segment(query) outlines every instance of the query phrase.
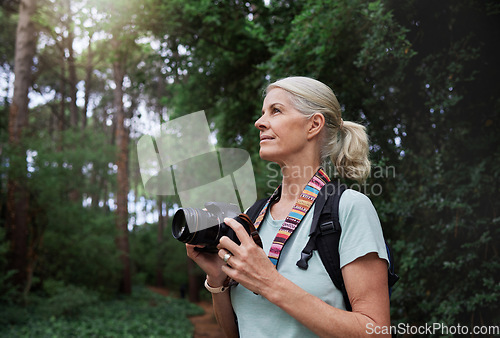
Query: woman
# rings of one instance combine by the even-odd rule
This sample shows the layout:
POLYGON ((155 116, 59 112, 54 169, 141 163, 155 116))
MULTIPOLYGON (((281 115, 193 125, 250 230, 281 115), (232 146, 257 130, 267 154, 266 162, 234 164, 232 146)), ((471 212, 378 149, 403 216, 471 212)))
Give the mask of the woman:
POLYGON ((366 335, 374 327, 388 328, 390 324, 389 301, 387 282, 387 256, 381 228, 376 212, 368 198, 349 188, 340 196, 339 217, 342 228, 339 249, 342 273, 353 312, 346 311, 341 292, 336 289, 317 255, 312 256, 307 270, 301 270, 295 265, 308 238, 315 203, 307 206, 304 217, 295 222, 296 228, 283 246, 277 248, 275 239, 281 227, 294 222, 293 211, 300 207, 309 186, 320 188, 326 174, 320 170, 322 163, 331 159, 338 172, 345 177, 362 181, 369 175, 368 142, 363 126, 342 120, 340 106, 332 90, 321 82, 306 77, 290 77, 278 81, 268 86, 263 104, 262 115, 254 124, 260 131, 260 158, 280 164, 283 176, 279 197, 265 207, 256 222, 264 247, 258 247, 240 224, 231 218, 224 221, 235 231, 242 245, 238 245, 227 237, 221 237, 218 255, 200 253, 187 244, 187 253, 207 274, 206 287, 211 291, 216 318, 228 337, 262 337, 351 336, 366 335), (240 284, 227 290, 222 287, 228 276, 240 284))

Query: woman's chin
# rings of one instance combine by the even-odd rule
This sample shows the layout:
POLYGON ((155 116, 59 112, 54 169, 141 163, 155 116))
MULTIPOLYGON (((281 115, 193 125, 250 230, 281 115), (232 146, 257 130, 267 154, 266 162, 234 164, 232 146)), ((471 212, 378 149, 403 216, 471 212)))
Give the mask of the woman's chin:
POLYGON ((262 160, 270 161, 272 162, 274 161, 274 157, 270 152, 266 151, 261 148, 259 152, 259 155, 262 160))
POLYGON ((260 158, 263 160, 276 163, 280 165, 280 163, 283 161, 280 161, 280 157, 273 153, 264 151, 261 149, 259 153, 260 158))

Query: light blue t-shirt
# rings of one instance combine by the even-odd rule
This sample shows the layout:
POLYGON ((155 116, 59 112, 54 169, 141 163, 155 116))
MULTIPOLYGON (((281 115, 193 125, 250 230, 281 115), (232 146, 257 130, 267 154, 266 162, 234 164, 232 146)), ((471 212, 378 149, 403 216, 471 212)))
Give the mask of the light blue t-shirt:
MULTIPOLYGON (((368 197, 354 190, 348 189, 342 194, 339 204, 339 219, 342 229, 339 245, 340 263, 342 267, 360 257, 372 252, 377 252, 379 257, 388 261, 387 253, 380 222, 376 211, 368 197)), ((237 318, 240 337, 316 337, 316 335, 284 311, 260 295, 256 295, 241 285, 237 285, 231 289, 231 302, 237 318)), ((301 258, 301 252, 308 241, 314 210, 314 203, 311 208, 285 245, 282 250, 277 268, 279 273, 309 293, 316 296, 332 306, 345 310, 345 306, 341 292, 334 286, 317 252, 315 250, 306 271, 297 267, 296 262, 301 258)), ((259 234, 262 240, 264 250, 267 254, 273 241, 284 220, 273 220, 269 208, 265 218, 259 229, 259 234)))

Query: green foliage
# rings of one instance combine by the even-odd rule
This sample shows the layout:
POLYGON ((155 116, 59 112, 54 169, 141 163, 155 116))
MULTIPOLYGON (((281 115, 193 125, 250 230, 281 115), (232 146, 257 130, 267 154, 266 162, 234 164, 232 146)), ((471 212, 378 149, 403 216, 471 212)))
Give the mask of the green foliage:
MULTIPOLYGON (((100 182, 113 180, 108 164, 113 160, 113 149, 106 145, 105 135, 69 131, 61 135, 58 145, 54 145, 46 130, 36 130, 24 141, 28 146, 29 159, 28 167, 30 199, 29 207, 30 235, 28 239, 32 254, 29 258, 34 269, 33 278, 33 288, 38 288, 47 280, 58 280, 69 285, 82 286, 102 292, 114 292, 118 284, 120 266, 115 244, 115 234, 114 215, 104 208, 92 207, 89 202, 82 200, 83 191, 89 197, 107 201, 99 186, 100 182), (102 149, 98 153, 94 149, 102 149)), ((4 259, 8 245, 3 236, 0 236, 0 269, 2 276, 9 273, 4 259)), ((9 172, 13 178, 17 164, 14 157, 10 156, 8 148, 4 148, 9 159, 9 172)), ((9 288, 5 276, 0 283, 3 298, 7 297, 9 288)), ((43 112, 40 112, 39 124, 43 124, 43 112)), ((5 232, 4 228, 0 228, 0 235, 5 232)), ((7 298, 12 299, 16 296, 13 294, 7 298)))
POLYGON ((264 79, 262 72, 257 71, 256 67, 268 57, 268 51, 260 35, 254 33, 252 28, 254 24, 248 19, 251 14, 256 20, 268 11, 261 1, 249 2, 222 1, 216 3, 209 1, 158 1, 149 1, 146 7, 152 11, 151 20, 148 26, 162 41, 169 50, 168 56, 165 60, 171 75, 173 83, 169 91, 170 95, 164 101, 173 111, 172 118, 204 109, 210 120, 216 124, 219 145, 224 146, 238 145, 246 148, 254 142, 242 144, 240 135, 247 135, 249 130, 253 130, 252 123, 258 115, 260 103, 254 94, 261 89, 264 79), (229 122, 239 120, 238 125, 229 122))
MULTIPOLYGON (((16 17, 12 15, 11 8, 2 5, 0 8, 0 25, 2 26, 2 30, 0 32, 0 69, 8 70, 9 69, 13 69, 14 61, 15 38, 16 34, 15 35, 17 24, 16 17)), ((2 84, 0 88, 5 89, 2 84)), ((7 74, 2 74, 2 77, 6 75, 7 74)), ((5 77, 3 80, 7 80, 5 77)))
POLYGON ((9 248, 9 243, 5 239, 5 229, 0 226, 0 303, 11 304, 13 300, 19 297, 19 291, 11 282, 11 278, 15 272, 14 270, 8 270, 8 263, 6 258, 9 248))
MULTIPOLYGON (((16 287, 11 284, 11 279, 14 275, 15 274, 15 270, 8 270, 1 276, 0 277, 0 303, 4 302, 7 303, 12 303, 14 299, 15 299, 19 297, 19 293, 16 287)), ((2 271, 6 271, 3 268, 2 271)))
POLYGON ((158 267, 160 256, 160 251, 164 245, 159 244, 157 239, 158 233, 157 226, 145 224, 134 228, 130 235, 131 261, 133 265, 136 282, 146 285, 154 285, 156 282, 156 272, 158 267))
POLYGON ((44 290, 49 296, 48 300, 44 302, 40 305, 42 312, 50 316, 58 317, 63 315, 66 316, 74 316, 80 313, 80 312, 85 306, 95 305, 98 299, 98 295, 94 292, 87 290, 83 287, 77 287, 73 285, 66 285, 62 282, 53 280, 46 280, 44 283, 44 290))
MULTIPOLYGON (((34 315, 24 317, 25 323, 2 323, 0 330, 0 337, 33 337, 73 336, 90 337, 119 337, 128 336, 137 337, 141 336, 156 337, 191 337, 193 333, 193 328, 186 316, 199 315, 204 311, 195 305, 182 300, 160 296, 142 288, 134 289, 132 296, 124 298, 105 301, 98 301, 94 295, 82 289, 69 286, 63 287, 63 292, 59 286, 56 294, 47 300, 41 301, 39 305, 28 310, 34 315), (56 309, 56 303, 60 303, 68 309, 79 310, 68 313, 56 309), (71 295, 71 291, 76 291, 76 295, 71 295), (49 308, 54 311, 43 312, 49 308)), ((9 308, 6 313, 11 311, 16 312, 15 308, 9 308)))
POLYGON ((495 220, 499 204, 496 198, 500 168, 498 160, 498 100, 494 93, 500 89, 495 79, 499 74, 499 68, 485 68, 485 64, 499 57, 498 51, 492 51, 489 46, 494 42, 493 32, 498 32, 498 25, 488 11, 488 6, 474 1, 442 2, 430 13, 425 3, 408 1, 403 7, 393 5, 395 17, 408 28, 407 36, 413 43, 412 48, 417 52, 405 69, 405 86, 398 89, 396 110, 400 123, 397 127, 404 155, 400 161, 394 189, 390 190, 392 202, 381 209, 391 224, 401 260, 402 288, 392 303, 400 312, 392 317, 404 321, 425 322, 466 323, 474 325, 498 322, 499 278, 500 259, 496 248, 500 232, 495 220), (473 30, 466 29, 457 23, 466 18, 473 30))
POLYGON ((106 149, 105 140, 96 135, 83 134, 72 131, 63 134, 59 147, 63 150, 51 149, 51 143, 39 142, 37 146, 32 145, 31 150, 37 152, 32 164, 33 168, 29 187, 32 192, 33 236, 39 243, 38 276, 43 279, 47 278, 64 281, 71 284, 82 285, 98 290, 114 290, 118 282, 119 263, 115 245, 115 233, 114 216, 104 209, 84 207, 81 199, 67 198, 74 192, 84 191, 95 198, 101 197, 93 193, 98 187, 91 185, 90 168, 107 178, 111 149, 106 149), (94 152, 95 148, 100 148, 102 152, 94 152))
POLYGON ((138 282, 148 285, 155 285, 158 271, 160 269, 167 287, 172 291, 179 290, 182 285, 187 284, 187 272, 186 263, 187 259, 185 245, 173 238, 171 234, 170 225, 164 231, 162 243, 158 243, 158 228, 157 224, 146 224, 136 227, 130 234, 131 260, 134 267, 134 274, 140 278, 138 282))
POLYGON ((0 329, 0 336, 7 336, 2 332, 7 329, 9 325, 23 325, 30 319, 30 314, 27 308, 22 306, 18 304, 14 304, 8 303, 10 304, 3 303, 0 309, 0 327, 3 329, 0 329))

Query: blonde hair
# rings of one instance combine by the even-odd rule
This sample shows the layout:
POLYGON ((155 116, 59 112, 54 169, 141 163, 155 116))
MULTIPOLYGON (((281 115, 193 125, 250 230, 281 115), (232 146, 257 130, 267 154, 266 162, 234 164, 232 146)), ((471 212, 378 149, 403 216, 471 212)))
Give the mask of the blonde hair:
POLYGON ((295 109, 309 117, 321 112, 325 119, 325 124, 323 130, 323 139, 320 154, 320 159, 324 166, 330 158, 341 177, 363 182, 369 176, 371 165, 368 157, 369 149, 366 128, 358 123, 342 120, 340 105, 332 90, 326 85, 314 79, 305 77, 288 77, 270 84, 266 89, 266 93, 275 88, 281 88, 289 93, 295 109))

